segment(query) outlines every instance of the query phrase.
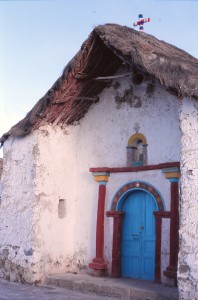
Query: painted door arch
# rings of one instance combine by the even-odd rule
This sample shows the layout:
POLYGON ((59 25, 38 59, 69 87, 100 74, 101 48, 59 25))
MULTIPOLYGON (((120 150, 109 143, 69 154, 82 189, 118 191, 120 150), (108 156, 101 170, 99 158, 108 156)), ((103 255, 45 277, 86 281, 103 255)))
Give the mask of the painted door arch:
MULTIPOLYGON (((145 192, 155 201, 156 205, 156 211, 163 212, 165 211, 165 207, 163 198, 158 190, 153 186, 147 182, 139 180, 137 181, 132 181, 127 183, 120 188, 113 197, 111 206, 111 210, 107 212, 107 217, 113 217, 114 221, 113 222, 113 233, 112 256, 112 269, 111 273, 113 277, 120 277, 122 273, 121 270, 121 257, 122 235, 123 221, 125 213, 122 209, 123 209, 123 204, 125 200, 132 192, 139 191, 145 192)), ((155 265, 155 278, 157 278, 157 269, 158 271, 157 265, 155 265)), ((159 248, 159 246, 155 254, 157 258, 159 255, 159 248)), ((158 230, 156 227, 156 233, 158 230)))
POLYGON ((140 190, 135 190, 130 193, 125 199, 122 204, 122 211, 125 213, 123 222, 122 231, 121 258, 121 277, 127 277, 138 278, 146 280, 154 280, 155 272, 155 243, 156 235, 155 224, 155 220, 153 212, 158 210, 156 201, 150 194, 144 191, 140 190))

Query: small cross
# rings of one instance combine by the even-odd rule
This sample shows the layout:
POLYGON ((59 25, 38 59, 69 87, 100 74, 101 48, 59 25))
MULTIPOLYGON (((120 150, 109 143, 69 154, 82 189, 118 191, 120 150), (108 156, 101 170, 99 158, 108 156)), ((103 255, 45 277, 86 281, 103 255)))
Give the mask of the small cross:
POLYGON ((138 183, 136 183, 136 187, 139 187, 141 185, 138 183))
POLYGON ((134 129, 136 133, 138 133, 140 129, 140 126, 138 122, 137 121, 134 125, 134 129))
POLYGON ((139 26, 139 29, 140 31, 144 31, 144 25, 143 27, 144 23, 149 22, 150 22, 150 18, 143 18, 143 14, 139 14, 138 18, 139 16, 139 21, 133 23, 133 26, 139 26))

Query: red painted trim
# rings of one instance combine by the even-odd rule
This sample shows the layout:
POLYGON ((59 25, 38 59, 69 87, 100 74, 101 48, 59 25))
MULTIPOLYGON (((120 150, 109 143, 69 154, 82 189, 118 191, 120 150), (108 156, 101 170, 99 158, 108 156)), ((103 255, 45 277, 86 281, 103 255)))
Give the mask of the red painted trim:
POLYGON ((104 208, 105 204, 106 186, 104 185, 99 185, 99 192, 98 205, 97 222, 96 241, 96 258, 103 258, 104 250, 104 208))
POLYGON ((113 199, 113 201, 111 207, 112 210, 116 210, 117 204, 120 198, 125 194, 129 191, 132 192, 133 189, 138 190, 138 189, 146 191, 150 193, 155 199, 158 206, 158 210, 160 211, 164 211, 164 207, 162 199, 160 195, 156 189, 152 186, 146 183, 147 182, 138 181, 134 181, 129 183, 128 183, 119 189, 113 199))
POLYGON ((92 263, 89 264, 89 268, 91 268, 97 270, 106 270, 107 268, 107 263, 103 260, 105 259, 100 259, 94 258, 92 263))
POLYGON ((98 204, 97 217, 96 236, 96 256, 93 260, 92 263, 89 264, 89 267, 94 269, 97 270, 105 270, 107 267, 107 263, 105 262, 104 255, 104 212, 105 202, 106 190, 106 186, 101 184, 100 186, 99 184, 98 204))
POLYGON ((178 261, 179 241, 179 189, 178 182, 171 182, 171 210, 170 231, 170 250, 169 265, 164 273, 164 275, 171 278, 175 278, 176 281, 177 279, 177 265, 178 261))
POLYGON ((107 211, 106 214, 107 217, 112 217, 116 218, 117 217, 118 218, 123 216, 124 214, 124 212, 122 211, 107 211))
POLYGON ((179 197, 179 193, 178 182, 171 182, 171 214, 170 233, 170 253, 172 253, 172 255, 170 257, 170 266, 175 268, 177 269, 178 256, 179 246, 179 234, 178 236, 179 228, 179 211, 178 207, 179 197))
POLYGON ((121 277, 121 253, 122 231, 122 220, 125 212, 120 211, 116 211, 116 207, 117 203, 122 195, 128 191, 136 190, 139 189, 147 191, 152 194, 155 199, 158 206, 158 211, 153 213, 156 218, 156 238, 155 274, 155 282, 161 283, 161 240, 162 222, 161 217, 170 218, 170 212, 165 212, 162 200, 160 195, 154 187, 144 182, 140 181, 136 181, 129 183, 124 186, 117 192, 115 196, 112 204, 111 211, 106 212, 107 217, 114 217, 113 229, 113 233, 112 256, 112 274, 111 272, 112 277, 121 277))
POLYGON ((153 213, 156 219, 156 242, 155 267, 155 282, 157 283, 161 283, 161 248, 162 230, 162 218, 170 218, 171 216, 171 212, 159 211, 153 212, 153 213))
POLYGON ((124 212, 120 211, 109 211, 105 214, 109 217, 113 217, 114 218, 113 227, 113 236, 112 255, 112 265, 111 276, 114 277, 120 277, 121 275, 121 251, 122 231, 122 223, 124 215, 124 212))
POLYGON ((154 212, 154 216, 156 217, 156 243, 155 248, 156 246, 155 257, 155 282, 157 283, 161 283, 161 245, 162 227, 162 217, 156 212, 154 212))
POLYGON ((171 216, 171 212, 169 211, 159 211, 152 213, 155 215, 153 216, 165 218, 170 218, 171 216))
POLYGON ((168 163, 164 163, 153 165, 149 165, 134 167, 116 167, 112 168, 106 167, 90 168, 90 172, 108 172, 112 173, 127 172, 136 172, 145 171, 162 169, 167 168, 176 167, 180 167, 180 162, 166 162, 168 163))

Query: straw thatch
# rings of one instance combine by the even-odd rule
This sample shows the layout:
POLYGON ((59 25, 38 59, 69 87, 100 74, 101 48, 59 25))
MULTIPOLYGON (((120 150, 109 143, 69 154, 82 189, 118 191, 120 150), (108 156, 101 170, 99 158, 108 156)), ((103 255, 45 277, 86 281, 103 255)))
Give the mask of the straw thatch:
POLYGON ((131 28, 114 24, 108 24, 96 27, 82 46, 80 50, 72 60, 68 64, 64 70, 62 75, 55 83, 42 99, 41 98, 24 119, 11 128, 9 132, 3 135, 0 141, 2 144, 10 135, 15 136, 19 136, 26 135, 46 122, 56 124, 61 123, 72 124, 82 118, 92 104, 100 100, 98 95, 109 83, 122 64, 127 65, 131 73, 141 77, 141 79, 160 84, 169 91, 179 97, 192 97, 198 99, 198 60, 187 53, 148 34, 136 31, 131 28))

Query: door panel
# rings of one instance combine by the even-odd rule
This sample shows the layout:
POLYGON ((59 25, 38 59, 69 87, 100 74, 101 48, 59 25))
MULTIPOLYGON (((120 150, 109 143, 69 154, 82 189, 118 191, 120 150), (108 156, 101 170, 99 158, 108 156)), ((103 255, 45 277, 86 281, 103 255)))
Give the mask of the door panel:
POLYGON ((126 198, 122 206, 122 209, 125 213, 124 222, 123 220, 122 241, 121 258, 122 264, 122 276, 125 277, 139 278, 143 279, 152 280, 154 279, 155 257, 155 220, 152 212, 157 210, 157 206, 154 199, 147 193, 143 191, 134 191, 126 198))

